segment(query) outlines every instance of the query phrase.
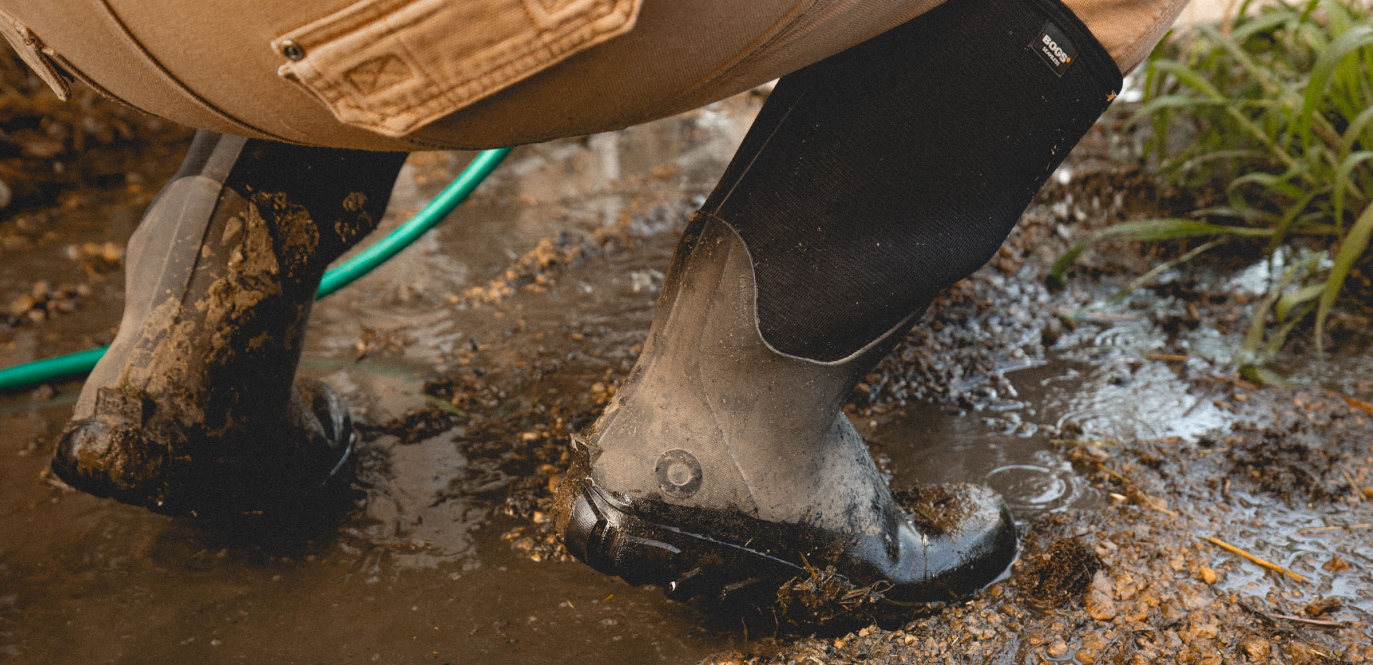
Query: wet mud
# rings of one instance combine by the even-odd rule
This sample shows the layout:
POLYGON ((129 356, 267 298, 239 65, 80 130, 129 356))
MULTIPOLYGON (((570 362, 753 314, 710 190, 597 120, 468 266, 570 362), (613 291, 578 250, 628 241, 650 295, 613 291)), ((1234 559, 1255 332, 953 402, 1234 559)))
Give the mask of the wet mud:
MULTIPOLYGON (((1229 295, 1234 266, 1201 266, 1102 306, 1148 262, 1148 247, 1107 247, 1084 254, 1080 276, 1058 291, 1043 282, 1046 268, 1080 233, 1168 205, 1171 196, 1109 159, 1113 138, 1096 131, 1052 179, 994 262, 939 300, 904 344, 862 383, 845 409, 895 486, 957 482, 987 483, 1006 497, 1023 533, 1023 552, 1008 576, 970 600, 856 627, 839 610, 871 600, 818 572, 783 589, 784 600, 809 610, 816 628, 738 619, 604 577, 569 557, 553 535, 551 502, 568 462, 568 439, 597 417, 640 352, 677 234, 720 175, 762 99, 749 93, 682 116, 611 134, 519 148, 452 218, 397 258, 314 308, 300 372, 342 392, 360 422, 357 477, 342 514, 246 533, 163 516, 66 490, 44 473, 81 385, 69 380, 0 396, 0 661, 22 663, 150 662, 381 663, 663 662, 1272 663, 1370 663, 1373 602, 1373 409, 1366 341, 1352 334, 1320 368, 1290 360, 1300 389, 1261 388, 1241 380, 1223 365, 1237 347, 1252 299, 1229 295), (1262 567, 1207 537, 1305 578, 1262 567)), ((0 222, 0 303, 20 303, 0 325, 0 367, 110 342, 122 308, 121 249, 149 199, 145 189, 121 186, 73 193, 79 205, 26 209, 0 222)), ((470 154, 412 155, 380 231, 392 229, 458 173, 470 154)), ((157 183, 177 166, 167 159, 142 166, 157 183)))

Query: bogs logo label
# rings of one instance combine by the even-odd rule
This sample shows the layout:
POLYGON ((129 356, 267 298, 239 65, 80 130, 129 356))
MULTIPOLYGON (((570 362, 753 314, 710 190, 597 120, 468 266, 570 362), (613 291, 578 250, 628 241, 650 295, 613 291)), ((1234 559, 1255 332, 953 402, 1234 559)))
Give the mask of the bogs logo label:
POLYGON ((1062 77, 1077 55, 1077 49, 1058 26, 1051 22, 1047 22, 1037 37, 1029 46, 1030 49, 1036 51, 1044 61, 1054 71, 1057 76, 1062 77))

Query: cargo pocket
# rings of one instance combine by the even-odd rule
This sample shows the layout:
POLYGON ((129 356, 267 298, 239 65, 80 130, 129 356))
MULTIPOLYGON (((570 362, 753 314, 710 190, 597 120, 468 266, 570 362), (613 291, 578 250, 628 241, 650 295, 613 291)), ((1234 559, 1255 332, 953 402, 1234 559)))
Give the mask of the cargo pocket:
POLYGON ((342 10, 276 38, 272 45, 284 60, 277 73, 301 85, 327 105, 340 122, 399 138, 429 123, 468 106, 577 53, 632 29, 642 0, 361 0, 342 10))
POLYGON ((59 99, 63 101, 69 100, 71 95, 70 80, 65 72, 57 66, 53 59, 54 54, 31 30, 12 15, 0 10, 0 32, 21 58, 44 82, 48 84, 59 99))

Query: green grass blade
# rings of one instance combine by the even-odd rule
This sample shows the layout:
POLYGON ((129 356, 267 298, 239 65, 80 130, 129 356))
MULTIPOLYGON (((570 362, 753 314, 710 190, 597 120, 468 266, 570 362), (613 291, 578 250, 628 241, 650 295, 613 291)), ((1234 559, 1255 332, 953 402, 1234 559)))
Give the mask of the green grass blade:
POLYGON ((1247 184, 1254 184, 1269 190, 1291 198, 1300 198, 1303 194, 1302 189, 1290 182, 1291 179, 1300 175, 1305 169, 1295 169, 1281 175, 1276 175, 1265 173, 1250 173, 1233 180, 1228 187, 1226 191, 1235 191, 1247 184))
POLYGON ((1343 215, 1345 202, 1346 184, 1353 170, 1363 163, 1373 159, 1373 151, 1364 150, 1347 155, 1341 162, 1335 172, 1335 183, 1333 192, 1334 214, 1334 221, 1338 226, 1344 223, 1343 215))
POLYGON ((1187 109, 1222 106, 1228 103, 1224 100, 1202 99, 1190 95, 1178 94, 1172 94, 1156 97, 1141 105, 1130 117, 1127 121, 1127 125, 1133 125, 1156 114, 1163 109, 1187 109))
POLYGON ((1234 38, 1223 34, 1214 27, 1205 24, 1197 26, 1198 32, 1222 47, 1228 55, 1232 58, 1263 87, 1268 96, 1277 97, 1282 89, 1273 81, 1270 73, 1263 70, 1249 55, 1234 38))
POLYGON ((1370 235, 1373 235, 1373 204, 1369 204, 1341 243, 1332 268, 1321 296, 1316 319, 1315 331, 1318 353, 1323 353, 1323 340, 1324 324, 1349 272, 1368 246, 1370 235))
POLYGON ((1293 307, 1312 300, 1321 295, 1325 289, 1325 282, 1285 292, 1277 301, 1274 307, 1274 311, 1279 321, 1286 321, 1293 307))
POLYGON ((1139 220, 1121 223, 1098 232, 1074 244, 1050 268, 1048 279, 1053 283, 1062 285, 1064 275, 1086 248, 1093 243, 1109 238, 1115 237, 1128 242, 1138 242, 1212 236, 1268 237, 1273 233, 1271 229, 1218 225, 1190 219, 1167 218, 1139 220))
POLYGON ((1213 101, 1223 103, 1227 101, 1225 96, 1199 73, 1178 62, 1169 60, 1160 60, 1154 64, 1155 69, 1160 72, 1171 75, 1176 78, 1178 82, 1202 94, 1213 101))
POLYGON ((1230 38, 1238 44, 1244 44, 1252 37, 1259 34, 1271 32, 1298 18, 1299 14, 1289 11, 1275 11, 1262 16, 1250 19, 1232 29, 1230 38))
POLYGON ((1369 97, 1369 106, 1361 111, 1350 123, 1342 136, 1340 148, 1340 158, 1342 159, 1352 151, 1354 144, 1360 141, 1363 133, 1373 122, 1373 93, 1369 97))
POLYGON ((1311 191, 1287 208, 1274 230, 1269 246, 1269 252, 1275 251, 1284 241, 1295 222, 1308 207, 1312 201, 1320 192, 1316 191, 1311 191))
POLYGON ((1296 325, 1314 310, 1316 303, 1307 303, 1293 316, 1280 325, 1277 330, 1270 334, 1263 350, 1261 357, 1266 360, 1274 357, 1280 352, 1292 330, 1296 325))
POLYGON ((1231 240, 1231 236, 1224 236, 1213 240, 1209 241, 1173 259, 1160 263, 1116 292, 1109 298, 1107 302, 1117 303, 1124 300, 1130 294, 1151 281, 1159 275, 1168 270, 1191 261, 1202 254, 1231 240))
POLYGON ((1268 314, 1273 308, 1286 288, 1295 277, 1299 265, 1293 265, 1288 267, 1278 285, 1271 289, 1255 311, 1251 319, 1242 348, 1242 352, 1248 363, 1259 362, 1258 353, 1264 341, 1268 314))
POLYGON ((1335 38, 1321 53, 1312 70, 1297 123, 1297 129, 1306 143, 1310 141, 1312 118, 1319 103, 1324 96, 1332 73, 1337 65, 1347 56, 1362 47, 1373 43, 1373 26, 1365 25, 1356 25, 1335 38))

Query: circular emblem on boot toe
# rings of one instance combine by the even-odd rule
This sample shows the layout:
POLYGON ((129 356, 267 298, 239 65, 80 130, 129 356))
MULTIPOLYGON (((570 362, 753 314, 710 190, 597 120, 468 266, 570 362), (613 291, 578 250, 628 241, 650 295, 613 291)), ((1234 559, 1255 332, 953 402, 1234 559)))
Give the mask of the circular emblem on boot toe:
POLYGON ((702 482, 702 471, 698 460, 689 452, 679 449, 673 449, 662 454, 656 464, 656 476, 662 491, 675 498, 683 499, 691 497, 699 490, 702 482))

